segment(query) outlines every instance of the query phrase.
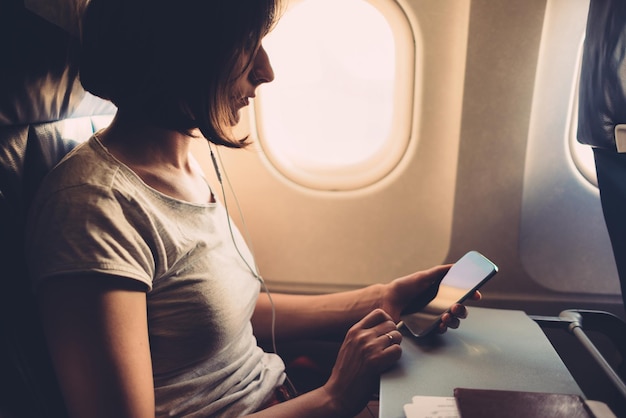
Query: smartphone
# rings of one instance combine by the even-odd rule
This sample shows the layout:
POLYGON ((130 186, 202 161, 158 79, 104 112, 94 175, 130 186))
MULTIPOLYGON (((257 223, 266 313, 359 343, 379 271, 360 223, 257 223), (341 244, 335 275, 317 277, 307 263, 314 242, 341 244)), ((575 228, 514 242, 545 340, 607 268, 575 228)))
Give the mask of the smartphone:
MULTIPOLYGON (((452 266, 439 284, 435 286, 435 296, 418 312, 402 315, 401 319, 405 327, 416 337, 423 337, 429 334, 439 326, 443 314, 449 311, 452 305, 463 302, 473 295, 477 290, 497 273, 499 267, 477 251, 469 251, 452 266)), ((426 290, 426 294, 432 293, 426 290)))

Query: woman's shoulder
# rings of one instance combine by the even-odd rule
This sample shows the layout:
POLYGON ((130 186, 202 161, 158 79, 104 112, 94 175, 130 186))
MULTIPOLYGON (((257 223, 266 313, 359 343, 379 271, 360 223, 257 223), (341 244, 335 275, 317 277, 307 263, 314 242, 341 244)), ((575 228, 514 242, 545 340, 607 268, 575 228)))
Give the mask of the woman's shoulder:
POLYGON ((119 165, 105 150, 95 137, 92 137, 85 142, 80 144, 66 155, 45 177, 39 189, 39 194, 45 194, 49 195, 63 191, 78 188, 87 188, 91 187, 102 188, 109 188, 115 184, 119 169, 119 165))

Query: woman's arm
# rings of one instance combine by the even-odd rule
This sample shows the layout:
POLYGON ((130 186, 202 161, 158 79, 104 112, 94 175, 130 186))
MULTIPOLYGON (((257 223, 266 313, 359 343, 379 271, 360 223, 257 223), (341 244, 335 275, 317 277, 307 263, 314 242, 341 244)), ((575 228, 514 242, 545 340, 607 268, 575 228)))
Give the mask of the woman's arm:
POLYGON ((145 285, 128 279, 93 275, 93 277, 79 277, 67 276, 48 279, 40 288, 38 293, 44 329, 56 372, 70 416, 74 418, 123 417, 154 417, 154 394, 151 361, 148 336, 145 285))
MULTIPOLYGON (((272 293, 271 298, 275 307, 276 321, 276 338, 281 339, 314 338, 337 334, 342 338, 349 328, 368 313, 379 306, 382 289, 382 285, 374 285, 365 288, 351 291, 319 295, 276 294, 272 293)), ((252 320, 255 334, 260 340, 268 340, 271 336, 272 305, 267 294, 262 292, 259 296, 252 320)))
MULTIPOLYGON (((402 311, 409 307, 416 298, 442 279, 451 266, 443 265, 408 275, 386 284, 378 284, 351 291, 320 295, 272 294, 276 315, 276 335, 277 339, 314 338, 330 334, 344 333, 347 329, 374 309, 381 308, 397 322, 402 311)), ((268 296, 263 293, 259 297, 253 319, 253 324, 257 337, 263 340, 270 337, 271 329, 272 307, 268 296)), ((449 324, 453 328, 458 326, 458 319, 453 315, 446 315, 440 332, 444 332, 449 324)), ((462 306, 455 306, 453 312, 462 318, 466 315, 462 306)))

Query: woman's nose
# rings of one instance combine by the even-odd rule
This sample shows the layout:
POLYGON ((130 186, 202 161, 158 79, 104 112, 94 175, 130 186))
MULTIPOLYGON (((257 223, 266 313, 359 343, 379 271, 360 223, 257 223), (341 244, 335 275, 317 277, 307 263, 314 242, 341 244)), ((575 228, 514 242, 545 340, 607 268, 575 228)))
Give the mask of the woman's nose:
POLYGON ((271 65, 268 54, 262 46, 260 46, 255 57, 253 65, 252 75, 254 79, 253 82, 258 85, 264 83, 268 83, 274 80, 274 72, 271 65))

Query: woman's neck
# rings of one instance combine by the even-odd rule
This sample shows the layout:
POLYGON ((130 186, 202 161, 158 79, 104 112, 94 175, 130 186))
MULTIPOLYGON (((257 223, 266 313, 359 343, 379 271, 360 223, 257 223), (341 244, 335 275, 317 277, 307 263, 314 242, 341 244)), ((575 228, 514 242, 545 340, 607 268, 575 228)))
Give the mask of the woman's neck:
POLYGON ((190 150, 191 141, 200 139, 179 132, 165 129, 134 120, 126 120, 118 114, 107 128, 99 132, 97 136, 101 143, 107 148, 108 152, 134 172, 148 185, 165 194, 178 199, 195 203, 215 202, 201 170, 191 155, 190 150))
POLYGON ((124 117, 118 112, 110 125, 97 135, 100 140, 110 153, 123 162, 130 166, 148 167, 156 165, 185 170, 189 170, 189 154, 191 141, 197 138, 179 132, 158 127, 139 120, 124 117))

